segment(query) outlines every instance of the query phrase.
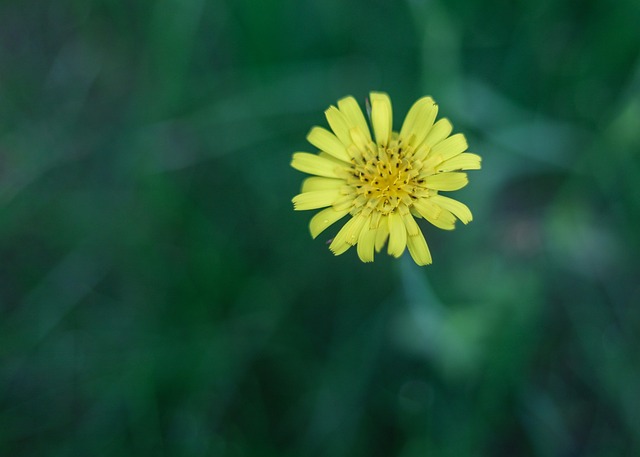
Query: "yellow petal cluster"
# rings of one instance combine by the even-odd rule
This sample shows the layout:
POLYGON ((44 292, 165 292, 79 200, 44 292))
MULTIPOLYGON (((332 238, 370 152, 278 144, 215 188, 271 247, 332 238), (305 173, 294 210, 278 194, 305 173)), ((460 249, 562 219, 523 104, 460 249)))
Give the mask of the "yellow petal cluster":
POLYGON ((330 243, 330 249, 336 256, 343 253, 353 246, 357 246, 358 257, 364 262, 374 261, 374 252, 380 252, 387 244, 387 252, 394 257, 400 257, 407 248, 417 265, 427 265, 433 261, 423 234, 416 220, 423 218, 440 229, 453 230, 457 219, 466 224, 472 220, 471 210, 462 203, 439 193, 458 190, 468 183, 467 174, 462 171, 481 169, 481 157, 466 151, 468 147, 464 134, 452 134, 452 124, 446 119, 436 120, 438 107, 431 97, 424 97, 415 102, 409 111, 399 132, 393 132, 392 107, 389 95, 381 92, 370 92, 371 111, 370 116, 373 137, 361 109, 355 99, 349 96, 338 101, 337 106, 330 106, 325 112, 331 131, 321 127, 313 127, 307 136, 307 140, 318 149, 318 153, 294 152, 291 167, 313 176, 304 180, 301 192, 292 199, 295 210, 320 210, 310 221, 310 231, 313 238, 347 215, 351 216, 330 243))

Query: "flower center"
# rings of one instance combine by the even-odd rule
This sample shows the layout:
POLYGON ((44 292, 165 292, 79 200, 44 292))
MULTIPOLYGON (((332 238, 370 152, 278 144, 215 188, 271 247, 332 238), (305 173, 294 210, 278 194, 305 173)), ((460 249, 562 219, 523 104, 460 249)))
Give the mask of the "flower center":
POLYGON ((365 205, 372 210, 376 210, 383 214, 388 214, 396 210, 400 204, 411 205, 412 199, 419 184, 415 179, 419 173, 412 167, 412 163, 397 144, 392 144, 387 148, 379 146, 376 151, 368 151, 363 154, 362 162, 354 164, 353 176, 358 179, 351 181, 357 192, 356 206, 365 205))

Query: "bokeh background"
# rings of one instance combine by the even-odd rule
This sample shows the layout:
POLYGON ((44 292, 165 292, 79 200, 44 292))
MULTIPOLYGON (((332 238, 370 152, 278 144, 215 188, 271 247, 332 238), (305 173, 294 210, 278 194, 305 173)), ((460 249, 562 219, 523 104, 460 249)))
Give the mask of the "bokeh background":
POLYGON ((639 1, 551 0, 536 1, 478 0, 337 1, 171 0, 121 2, 109 0, 6 1, 0 1, 0 455, 5 456, 515 456, 640 456, 640 65, 639 1), (473 209, 475 221, 452 232, 424 227, 435 263, 424 268, 380 254, 374 264, 361 264, 353 250, 334 258, 325 244, 336 228, 311 241, 307 226, 312 212, 293 212, 291 202, 304 176, 288 166, 293 151, 310 149, 304 137, 312 125, 326 125, 322 110, 349 93, 363 102, 370 89, 391 94, 397 127, 414 99, 430 94, 483 160, 483 170, 470 173, 471 184, 455 195, 473 209))

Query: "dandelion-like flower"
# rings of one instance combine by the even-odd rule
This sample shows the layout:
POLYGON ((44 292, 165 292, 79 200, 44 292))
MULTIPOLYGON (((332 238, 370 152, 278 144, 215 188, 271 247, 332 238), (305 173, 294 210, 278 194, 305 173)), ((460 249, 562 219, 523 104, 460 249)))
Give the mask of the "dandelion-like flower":
POLYGON ((417 265, 427 265, 433 261, 423 234, 415 219, 423 218, 440 229, 453 230, 457 219, 466 224, 472 220, 472 213, 465 204, 440 194, 441 191, 453 191, 463 188, 468 182, 467 174, 461 170, 481 169, 481 157, 466 151, 468 146, 465 137, 460 133, 451 135, 452 125, 445 117, 435 122, 438 107, 430 96, 421 98, 410 109, 399 133, 392 131, 392 102, 386 93, 370 92, 370 119, 374 134, 373 138, 361 109, 353 97, 343 98, 324 112, 333 133, 321 127, 313 127, 306 138, 320 153, 294 152, 291 167, 314 176, 305 179, 300 193, 293 198, 294 210, 323 209, 312 217, 309 228, 313 239, 335 222, 350 214, 350 218, 338 232, 329 247, 336 256, 357 245, 358 257, 364 262, 374 261, 374 251, 379 252, 388 241, 388 253, 395 257, 401 256, 406 247, 417 265))

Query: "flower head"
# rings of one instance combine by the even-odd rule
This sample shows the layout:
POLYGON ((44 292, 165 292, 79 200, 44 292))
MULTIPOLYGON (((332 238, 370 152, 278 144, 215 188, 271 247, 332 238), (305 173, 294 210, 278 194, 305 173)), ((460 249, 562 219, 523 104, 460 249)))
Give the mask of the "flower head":
POLYGON ((314 176, 305 179, 300 193, 293 198, 294 210, 323 209, 310 220, 310 231, 313 239, 331 225, 349 214, 350 218, 338 232, 329 247, 336 256, 357 245, 357 254, 364 263, 374 261, 374 251, 379 252, 388 241, 388 253, 398 258, 407 247, 415 262, 420 265, 431 264, 432 258, 423 234, 415 219, 423 218, 440 229, 453 230, 457 219, 466 224, 473 219, 468 207, 462 203, 440 194, 441 191, 456 191, 468 183, 467 174, 461 170, 481 169, 481 157, 467 151, 467 141, 461 133, 451 135, 453 125, 445 118, 435 121, 438 109, 432 98, 424 97, 415 102, 407 114, 399 133, 392 130, 392 105, 387 93, 370 92, 372 136, 362 111, 353 97, 343 98, 324 112, 333 133, 321 127, 313 127, 306 138, 320 153, 294 152, 291 167, 314 176))

